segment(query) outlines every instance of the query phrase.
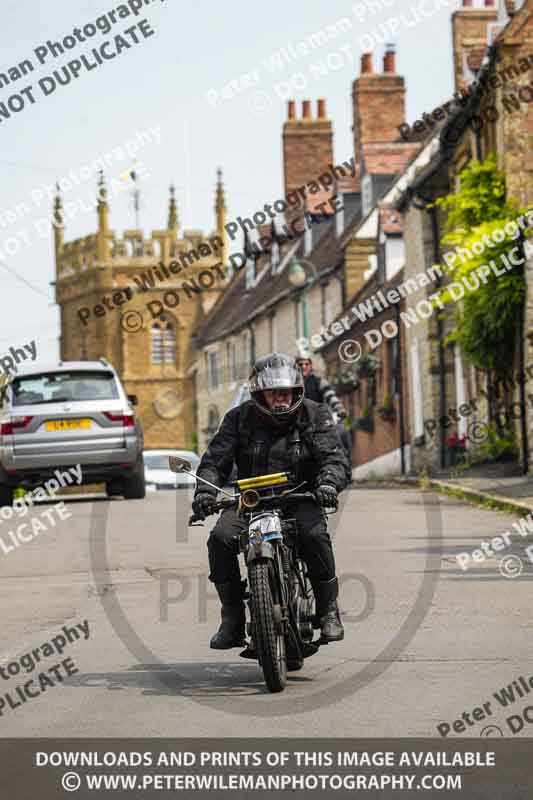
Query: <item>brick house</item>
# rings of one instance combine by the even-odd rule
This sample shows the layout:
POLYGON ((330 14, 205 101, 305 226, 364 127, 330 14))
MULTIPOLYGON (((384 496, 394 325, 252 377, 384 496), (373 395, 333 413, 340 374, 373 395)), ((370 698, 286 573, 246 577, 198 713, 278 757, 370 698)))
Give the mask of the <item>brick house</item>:
POLYGON ((408 471, 410 467, 410 432, 408 411, 410 391, 402 319, 405 307, 403 221, 400 214, 391 208, 388 198, 397 182, 352 233, 349 250, 350 259, 361 266, 359 289, 349 298, 340 316, 330 327, 326 343, 320 349, 326 362, 328 375, 337 388, 348 410, 353 433, 354 477, 359 480, 366 477, 408 471))
MULTIPOLYGON (((200 449, 206 444, 248 373, 253 359, 275 349, 296 354, 301 339, 305 337, 314 356, 314 365, 317 372, 324 370, 320 351, 320 331, 328 327, 346 304, 346 298, 359 290, 375 256, 375 240, 353 242, 353 235, 362 219, 383 194, 391 182, 418 149, 419 144, 400 140, 397 128, 405 122, 405 81, 395 72, 395 52, 389 46, 384 55, 382 72, 374 72, 371 54, 363 54, 360 75, 353 83, 353 131, 355 174, 338 174, 327 199, 330 203, 327 216, 320 218, 298 240, 279 243, 276 232, 285 220, 275 220, 272 229, 272 244, 249 258, 243 270, 235 275, 229 288, 213 308, 195 337, 195 345, 200 353, 193 368, 196 380, 200 449), (303 286, 295 286, 290 279, 296 262, 304 268, 307 279, 303 286)), ((325 118, 325 101, 318 102, 316 119, 312 117, 309 102, 304 100, 301 119, 296 118, 294 101, 289 101, 287 119, 283 127, 284 191, 286 197, 299 186, 315 179, 323 167, 333 164, 333 132, 331 122, 325 118)), ((316 200, 309 194, 304 208, 287 210, 285 219, 316 210, 316 200)))
MULTIPOLYGON (((533 206, 533 163, 531 159, 533 107, 522 102, 517 114, 515 98, 533 98, 533 90, 519 94, 533 76, 533 70, 525 58, 533 54, 533 3, 499 3, 498 9, 490 0, 481 9, 465 0, 452 17, 455 86, 458 91, 476 79, 485 89, 477 95, 471 94, 468 102, 454 111, 426 140, 415 169, 396 199, 396 206, 405 216, 406 275, 410 275, 441 261, 447 247, 442 244, 444 217, 431 203, 437 198, 459 188, 459 174, 472 159, 483 160, 492 152, 496 152, 499 166, 506 174, 507 194, 521 206, 533 206)), ((408 364, 412 379, 411 427, 413 434, 412 464, 414 469, 440 469, 450 465, 452 455, 447 443, 451 437, 468 435, 472 423, 492 424, 499 405, 491 376, 465 362, 458 346, 445 344, 453 325, 450 311, 420 323, 407 331, 408 364)), ((519 371, 533 360, 533 353, 524 338, 532 323, 530 299, 521 319, 516 320, 519 332, 514 368, 519 371)), ((530 409, 523 403, 522 419, 514 420, 522 465, 526 470, 533 427, 530 409)), ((407 307, 411 308, 438 287, 438 283, 407 297, 407 307)), ((529 298, 531 294, 531 258, 526 269, 529 298)), ((515 386, 513 399, 520 403, 520 386, 515 386)))

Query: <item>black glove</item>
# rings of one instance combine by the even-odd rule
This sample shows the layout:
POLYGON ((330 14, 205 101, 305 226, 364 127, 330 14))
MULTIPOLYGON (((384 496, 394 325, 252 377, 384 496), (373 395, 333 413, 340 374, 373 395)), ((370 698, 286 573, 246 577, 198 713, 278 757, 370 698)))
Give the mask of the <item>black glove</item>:
POLYGON ((212 493, 208 492, 200 492, 195 497, 192 504, 192 509, 195 517, 201 520, 203 520, 215 511, 216 499, 212 493))
POLYGON ((325 508, 336 508, 337 504, 337 490, 333 486, 326 484, 321 484, 316 490, 315 494, 319 505, 325 508))

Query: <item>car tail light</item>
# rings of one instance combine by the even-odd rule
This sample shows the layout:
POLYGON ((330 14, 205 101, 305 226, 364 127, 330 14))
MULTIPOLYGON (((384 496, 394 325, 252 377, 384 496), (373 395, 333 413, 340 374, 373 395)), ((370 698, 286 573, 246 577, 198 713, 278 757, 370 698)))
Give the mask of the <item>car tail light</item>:
POLYGON ((119 413, 104 411, 103 413, 106 418, 113 422, 121 422, 123 427, 127 428, 130 427, 134 427, 134 415, 131 413, 119 413))
POLYGON ((0 435, 9 435, 13 434, 14 429, 18 429, 25 428, 31 421, 35 417, 31 416, 25 416, 21 417, 13 418, 8 422, 2 423, 0 425, 0 435))

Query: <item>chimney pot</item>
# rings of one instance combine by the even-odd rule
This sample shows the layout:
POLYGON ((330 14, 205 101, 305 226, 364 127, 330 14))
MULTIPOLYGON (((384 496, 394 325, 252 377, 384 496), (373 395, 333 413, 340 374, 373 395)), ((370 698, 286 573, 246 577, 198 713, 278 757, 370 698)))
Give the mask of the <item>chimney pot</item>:
POLYGON ((311 117, 311 101, 309 100, 306 100, 302 101, 302 117, 305 119, 310 119, 311 117))
POLYGON ((395 48, 393 44, 387 44, 385 52, 383 62, 383 71, 386 73, 395 73, 396 69, 395 54, 395 48))
POLYGON ((494 0, 485 0, 485 4, 484 2, 485 7, 490 7, 494 6, 494 0))
POLYGON ((505 0, 506 10, 509 17, 510 17, 514 16, 515 12, 515 4, 514 0, 505 0))
POLYGON ((463 7, 472 7, 473 3, 473 0, 463 0, 463 7))
POLYGON ((289 100, 288 103, 288 119, 291 120, 296 118, 296 104, 294 100, 289 100))
POLYGON ((361 61, 361 74, 366 73, 372 73, 373 71, 372 56, 372 52, 367 52, 362 54, 361 61))
POLYGON ((326 100, 324 99, 318 99, 317 104, 317 116, 320 120, 326 118, 326 100))

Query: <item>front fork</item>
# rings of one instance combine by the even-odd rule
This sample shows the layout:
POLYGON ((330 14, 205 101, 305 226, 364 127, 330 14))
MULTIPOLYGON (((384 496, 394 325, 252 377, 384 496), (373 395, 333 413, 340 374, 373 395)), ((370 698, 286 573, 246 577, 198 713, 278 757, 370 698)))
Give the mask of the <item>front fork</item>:
MULTIPOLYGON (((274 580, 271 586, 273 605, 273 615, 277 633, 284 635, 288 634, 289 620, 289 593, 288 576, 285 568, 288 564, 289 554, 285 545, 280 543, 274 546, 268 542, 263 541, 249 545, 246 532, 241 541, 241 549, 245 554, 246 567, 255 560, 266 560, 271 561, 274 580)), ((253 610, 250 594, 247 597, 251 623, 247 623, 247 634, 253 637, 253 610)))

